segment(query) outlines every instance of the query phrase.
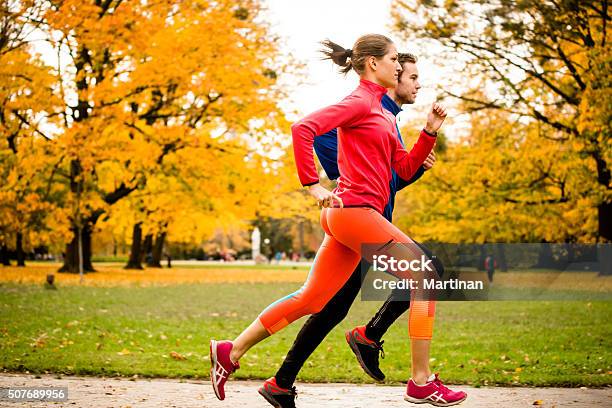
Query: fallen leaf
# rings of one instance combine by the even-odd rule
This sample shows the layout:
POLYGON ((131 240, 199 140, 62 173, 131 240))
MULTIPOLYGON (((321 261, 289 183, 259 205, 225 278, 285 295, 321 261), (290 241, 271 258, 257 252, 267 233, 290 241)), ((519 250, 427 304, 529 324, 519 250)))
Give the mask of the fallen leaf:
POLYGON ((170 356, 174 359, 179 361, 186 360, 186 357, 185 357, 177 352, 173 351, 170 354, 170 356))

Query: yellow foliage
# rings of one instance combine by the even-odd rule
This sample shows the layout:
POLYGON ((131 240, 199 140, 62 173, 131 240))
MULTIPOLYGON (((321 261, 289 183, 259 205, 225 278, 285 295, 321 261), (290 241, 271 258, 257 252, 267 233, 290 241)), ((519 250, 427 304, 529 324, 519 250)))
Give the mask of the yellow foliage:
MULTIPOLYGON (((0 208, 12 208, 10 223, 0 225, 0 239, 4 244, 18 229, 28 234, 32 245, 50 242, 32 235, 38 230, 27 224, 28 212, 50 216, 47 220, 36 219, 42 230, 53 229, 55 242, 66 242, 70 228, 79 225, 108 229, 128 241, 132 224, 143 221, 145 233, 168 232, 169 239, 181 242, 200 242, 210 236, 216 228, 242 225, 260 210, 264 189, 279 183, 275 174, 266 172, 265 158, 278 141, 269 142, 271 133, 281 135, 289 127, 276 101, 282 93, 276 85, 276 72, 285 68, 277 62, 277 42, 268 34, 269 27, 260 20, 261 1, 249 0, 237 4, 231 0, 177 2, 170 0, 150 2, 109 2, 62 0, 45 9, 40 18, 46 22, 39 27, 55 47, 71 54, 66 70, 46 68, 24 45, 0 56, 0 99, 10 101, 2 107, 10 121, 0 121, 2 135, 17 131, 24 148, 15 154, 1 146, 0 168, 7 183, 0 191, 0 208), (40 117, 54 126, 54 135, 43 139, 35 126, 26 127, 10 112, 23 111, 30 122, 40 117)), ((29 24, 20 16, 35 7, 36 1, 27 1, 13 17, 17 27, 29 24)))
MULTIPOLYGON (((255 283, 278 282, 303 282, 307 275, 307 270, 288 269, 284 270, 268 270, 241 268, 234 269, 230 268, 204 269, 174 267, 170 269, 151 268, 140 271, 126 270, 120 267, 101 264, 96 266, 97 272, 86 274, 83 285, 101 287, 124 286, 157 286, 196 283, 205 283, 246 282, 255 283)), ((0 268, 0 282, 10 282, 24 284, 44 284, 47 274, 53 274, 57 269, 59 264, 31 264, 27 268, 7 267, 0 268)), ((55 273, 55 284, 59 287, 80 285, 80 277, 76 274, 55 273)))
POLYGON ((444 155, 440 155, 433 169, 427 172, 419 182, 408 187, 405 193, 399 193, 397 223, 418 240, 433 240, 445 242, 528 242, 577 240, 583 242, 593 242, 597 233, 597 201, 592 193, 597 187, 596 171, 591 161, 586 161, 569 146, 542 137, 540 128, 534 124, 522 124, 503 112, 495 111, 472 115, 472 135, 463 142, 451 144, 444 155))

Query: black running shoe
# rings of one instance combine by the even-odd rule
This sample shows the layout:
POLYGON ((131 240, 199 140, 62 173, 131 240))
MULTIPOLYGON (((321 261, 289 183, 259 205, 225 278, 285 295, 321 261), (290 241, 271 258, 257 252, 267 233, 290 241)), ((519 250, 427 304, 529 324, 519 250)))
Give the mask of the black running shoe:
POLYGON ((376 381, 383 381, 386 377, 379 367, 379 353, 382 358, 384 358, 384 351, 382 346, 384 341, 378 342, 368 339, 365 334, 365 326, 359 326, 345 333, 347 342, 356 356, 359 363, 365 372, 376 381))
POLYGON ((296 387, 289 389, 281 388, 276 382, 275 376, 264 382, 263 386, 258 391, 271 405, 277 408, 295 408, 295 400, 297 397, 296 387))

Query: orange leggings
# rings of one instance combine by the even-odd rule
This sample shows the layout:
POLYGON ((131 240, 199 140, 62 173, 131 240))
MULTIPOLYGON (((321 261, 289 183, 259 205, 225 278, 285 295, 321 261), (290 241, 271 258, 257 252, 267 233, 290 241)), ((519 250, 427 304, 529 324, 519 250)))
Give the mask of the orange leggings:
MULTIPOLYGON (((413 245, 400 246, 401 257, 395 259, 411 259, 419 257, 422 253, 419 247, 407 236, 373 209, 362 207, 353 207, 349 208, 323 208, 321 215, 321 224, 326 234, 323 242, 318 251, 306 281, 299 290, 269 305, 259 316, 260 321, 271 335, 302 316, 319 312, 347 281, 363 256, 367 258, 366 254, 362 254, 362 244, 370 243, 382 245, 389 243, 404 243, 413 245)), ((409 333, 411 339, 431 339, 435 312, 435 300, 428 300, 424 297, 411 296, 409 319, 409 333)), ((419 277, 408 275, 399 278, 419 277)))

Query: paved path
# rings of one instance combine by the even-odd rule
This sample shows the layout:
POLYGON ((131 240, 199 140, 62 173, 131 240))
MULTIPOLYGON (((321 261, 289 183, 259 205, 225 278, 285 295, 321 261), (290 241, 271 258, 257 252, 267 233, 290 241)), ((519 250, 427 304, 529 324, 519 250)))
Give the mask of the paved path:
MULTIPOLYGON (((1 374, 0 379, 0 388, 11 387, 68 387, 68 402, 27 402, 21 403, 0 401, 0 407, 40 407, 133 408, 137 407, 190 408, 268 408, 272 407, 256 393, 261 382, 243 381, 230 381, 226 388, 229 396, 223 402, 216 399, 208 381, 186 381, 159 379, 150 380, 144 379, 131 380, 125 379, 85 377, 64 377, 60 379, 50 375, 37 378, 31 375, 1 374)), ((497 387, 477 388, 462 386, 457 388, 466 391, 469 395, 467 400, 458 407, 490 408, 539 406, 550 408, 573 407, 612 407, 612 388, 600 389, 526 388, 505 388, 497 387)), ((330 407, 335 408, 382 407, 425 408, 431 405, 415 405, 402 401, 404 388, 400 386, 359 385, 351 384, 298 384, 299 397, 296 404, 300 408, 330 407)))

